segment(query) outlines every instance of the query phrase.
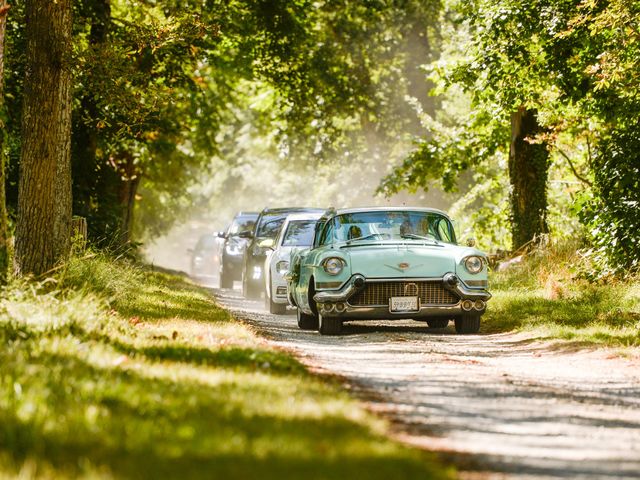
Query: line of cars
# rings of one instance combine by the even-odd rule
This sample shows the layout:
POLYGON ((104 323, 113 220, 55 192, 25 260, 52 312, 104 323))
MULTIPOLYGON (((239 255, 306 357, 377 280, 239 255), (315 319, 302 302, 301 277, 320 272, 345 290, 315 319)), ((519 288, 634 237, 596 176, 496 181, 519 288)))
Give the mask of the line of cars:
POLYGON ((444 212, 431 208, 391 207, 336 209, 293 208, 265 209, 259 213, 239 213, 228 229, 218 236, 224 241, 220 256, 220 272, 234 272, 220 279, 223 288, 233 287, 233 280, 242 280, 242 291, 246 298, 256 299, 264 296, 266 309, 275 314, 284 314, 288 305, 296 308, 298 325, 301 329, 316 330, 325 335, 340 335, 344 322, 352 320, 411 319, 426 322, 431 328, 444 328, 453 320, 457 332, 463 334, 478 332, 481 319, 491 295, 488 290, 488 264, 486 255, 474 247, 472 240, 463 245, 458 243, 452 221, 444 212))

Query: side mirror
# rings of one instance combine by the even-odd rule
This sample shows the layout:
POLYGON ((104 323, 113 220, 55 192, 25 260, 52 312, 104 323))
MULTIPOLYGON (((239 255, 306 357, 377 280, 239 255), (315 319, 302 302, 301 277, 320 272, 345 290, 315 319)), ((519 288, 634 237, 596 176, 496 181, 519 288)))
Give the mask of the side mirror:
POLYGON ((471 237, 467 239, 466 242, 465 242, 468 247, 475 247, 476 243, 476 242, 475 238, 471 237))
POLYGON ((241 238, 249 239, 253 238, 253 233, 250 231, 249 230, 245 230, 238 233, 237 236, 241 238))
POLYGON ((226 235, 224 231, 218 231, 220 232, 216 232, 216 236, 219 238, 226 238, 226 235))
POLYGON ((258 246, 264 248, 272 248, 274 245, 274 240, 270 238, 262 240, 258 244, 258 246))

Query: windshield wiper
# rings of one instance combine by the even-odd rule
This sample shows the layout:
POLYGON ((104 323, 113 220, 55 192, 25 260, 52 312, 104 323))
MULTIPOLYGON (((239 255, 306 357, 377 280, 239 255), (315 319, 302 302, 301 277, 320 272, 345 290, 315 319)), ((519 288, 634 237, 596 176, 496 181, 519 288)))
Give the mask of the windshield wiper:
POLYGON ((437 245, 441 244, 438 240, 432 237, 427 237, 415 234, 408 233, 406 234, 401 235, 402 238, 406 238, 422 240, 427 240, 433 242, 437 245))

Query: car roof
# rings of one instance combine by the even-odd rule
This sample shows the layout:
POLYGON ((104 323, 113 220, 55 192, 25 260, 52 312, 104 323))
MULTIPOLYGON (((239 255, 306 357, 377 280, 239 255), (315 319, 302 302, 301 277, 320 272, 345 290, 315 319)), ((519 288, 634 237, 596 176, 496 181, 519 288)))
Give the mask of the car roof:
POLYGON ((239 213, 238 211, 234 217, 234 218, 249 217, 257 218, 259 216, 259 212, 250 212, 240 211, 239 213))
POLYGON ((386 207, 365 207, 349 208, 339 209, 335 211, 335 215, 349 214, 356 213, 376 212, 381 211, 398 211, 396 212, 410 211, 432 213, 437 213, 449 218, 449 216, 443 211, 438 209, 425 207, 396 206, 388 206, 386 207))
POLYGON ((317 212, 322 213, 327 210, 323 208, 301 207, 284 207, 282 208, 267 208, 263 209, 262 214, 282 214, 304 212, 317 212))
POLYGON ((315 220, 319 219, 323 216, 324 212, 315 212, 299 213, 291 214, 286 217, 286 221, 309 220, 315 220))

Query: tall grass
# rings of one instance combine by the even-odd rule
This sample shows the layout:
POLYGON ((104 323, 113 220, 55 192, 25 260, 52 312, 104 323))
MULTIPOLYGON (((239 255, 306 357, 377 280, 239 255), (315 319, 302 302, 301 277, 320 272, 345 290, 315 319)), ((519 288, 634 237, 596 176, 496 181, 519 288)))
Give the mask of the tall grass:
POLYGON ((516 330, 529 332, 543 338, 570 340, 588 345, 631 347, 640 345, 640 279, 633 277, 625 279, 613 278, 604 278, 596 281, 590 280, 588 258, 581 255, 574 243, 554 244, 533 253, 502 271, 492 273, 491 280, 494 297, 484 318, 484 331, 491 332, 516 330))
POLYGON ((285 353, 270 348, 247 327, 235 321, 212 301, 208 293, 182 278, 94 254, 91 258, 73 259, 51 279, 39 284, 18 281, 5 290, 0 296, 0 478, 267 478, 450 478, 452 473, 438 464, 431 456, 386 440, 384 423, 365 412, 334 383, 310 375, 301 364, 285 353))

